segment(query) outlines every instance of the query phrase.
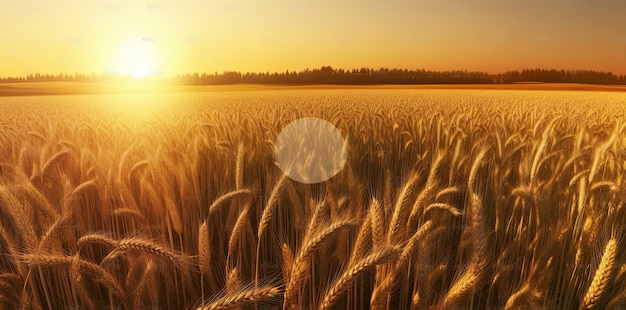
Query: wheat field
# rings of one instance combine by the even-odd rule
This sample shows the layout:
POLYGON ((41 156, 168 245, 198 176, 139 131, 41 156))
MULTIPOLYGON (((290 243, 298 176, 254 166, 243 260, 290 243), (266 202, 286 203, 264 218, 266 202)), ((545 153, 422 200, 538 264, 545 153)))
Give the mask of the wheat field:
POLYGON ((301 90, 297 91, 260 91, 181 95, 177 104, 158 102, 167 96, 150 97, 150 103, 132 104, 147 98, 73 96, 12 98, 0 103, 0 309, 603 309, 626 309, 626 181, 626 113, 623 94, 594 92, 454 90, 301 90), (302 184, 285 177, 274 162, 274 143, 281 130, 292 121, 309 115, 332 122, 349 142, 346 166, 333 178, 320 184, 302 184))

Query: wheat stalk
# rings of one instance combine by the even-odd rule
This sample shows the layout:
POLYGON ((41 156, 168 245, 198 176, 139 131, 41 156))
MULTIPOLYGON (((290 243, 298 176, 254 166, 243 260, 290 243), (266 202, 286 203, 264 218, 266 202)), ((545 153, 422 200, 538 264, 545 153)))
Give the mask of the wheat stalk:
POLYGON ((209 218, 212 218, 219 208, 223 206, 229 201, 240 197, 250 195, 251 191, 247 189, 239 189, 230 192, 219 197, 218 199, 213 202, 209 208, 209 212, 208 214, 209 218))
POLYGON ((607 242, 601 261, 596 271, 592 281, 582 301, 582 308, 589 309, 597 307, 603 296, 608 285, 612 278, 617 251, 617 240, 614 237, 607 242))
POLYGON ((400 250, 396 248, 389 248, 387 249, 383 249, 372 254, 356 262, 338 278, 326 292, 321 303, 320 309, 330 309, 345 292, 353 281, 360 275, 374 267, 392 260, 396 258, 400 250))
POLYGON ((280 290, 275 287, 261 287, 244 290, 241 290, 227 295, 213 302, 206 306, 198 307, 197 310, 206 310, 229 309, 251 303, 258 303, 258 302, 275 298, 280 295, 280 290))
POLYGON ((200 270, 201 274, 208 274, 210 271, 211 256, 210 233, 208 227, 208 222, 204 221, 199 227, 198 236, 198 249, 199 253, 198 258, 198 263, 200 270))
POLYGON ((228 243, 228 256, 232 258, 236 250, 236 244, 241 237, 245 233, 244 229, 248 221, 248 215, 249 205, 247 205, 239 215, 235 223, 231 234, 228 243))
POLYGON ((278 205, 278 201, 281 194, 288 180, 288 178, 283 174, 280 179, 274 187, 271 193, 264 209, 259 223, 257 235, 259 240, 260 240, 264 232, 268 229, 271 219, 276 211, 278 205))
MULTIPOLYGON (((370 304, 373 309, 379 308, 383 308, 383 304, 392 289, 396 279, 400 272, 404 269, 417 245, 419 241, 430 228, 432 224, 432 221, 428 221, 421 226, 404 247, 400 255, 393 268, 374 289, 372 293, 370 304)), ((421 280, 425 282, 425 279, 421 280)))
POLYGON ((293 264, 291 275, 286 287, 284 296, 285 306, 291 303, 296 290, 299 286, 301 282, 307 278, 306 274, 310 269, 309 261, 312 253, 326 241, 343 230, 356 226, 356 223, 351 221, 342 221, 331 224, 317 234, 316 234, 307 241, 298 252, 298 254, 293 264))
POLYGON ((74 263, 78 265, 77 269, 91 276, 91 278, 101 283, 119 297, 123 298, 125 295, 125 291, 122 286, 114 277, 101 267, 95 264, 79 259, 75 262, 73 257, 55 255, 39 254, 25 254, 19 256, 20 261, 29 266, 49 268, 60 267, 70 267, 74 263))

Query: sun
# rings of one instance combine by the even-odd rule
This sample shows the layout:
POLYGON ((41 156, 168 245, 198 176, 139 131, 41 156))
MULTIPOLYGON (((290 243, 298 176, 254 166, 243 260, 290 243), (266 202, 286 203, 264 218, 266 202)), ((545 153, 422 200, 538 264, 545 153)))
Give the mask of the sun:
POLYGON ((130 76, 137 79, 144 78, 153 75, 157 72, 157 59, 153 39, 143 37, 145 38, 130 40, 122 44, 121 44, 115 59, 115 65, 117 73, 120 75, 130 76))

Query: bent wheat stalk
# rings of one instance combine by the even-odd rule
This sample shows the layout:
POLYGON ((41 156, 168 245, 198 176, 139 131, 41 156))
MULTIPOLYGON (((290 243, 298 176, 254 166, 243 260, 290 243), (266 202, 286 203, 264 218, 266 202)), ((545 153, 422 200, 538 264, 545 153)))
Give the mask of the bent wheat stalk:
POLYGON ((593 280, 586 293, 583 299, 582 306, 585 309, 589 309, 597 307, 602 298, 606 292, 607 284, 612 280, 617 250, 617 240, 614 237, 607 242, 601 261, 594 275, 593 280))
POLYGON ((276 298, 280 294, 280 290, 275 287, 260 287, 240 291, 229 294, 213 302, 206 306, 198 307, 197 310, 207 310, 230 309, 242 306, 246 304, 255 303, 265 300, 276 298))
POLYGON ((401 250, 397 248, 388 248, 376 252, 358 261, 339 277, 326 292, 320 306, 320 309, 330 309, 346 291, 354 280, 360 275, 369 270, 370 270, 378 265, 388 262, 397 258, 401 250))

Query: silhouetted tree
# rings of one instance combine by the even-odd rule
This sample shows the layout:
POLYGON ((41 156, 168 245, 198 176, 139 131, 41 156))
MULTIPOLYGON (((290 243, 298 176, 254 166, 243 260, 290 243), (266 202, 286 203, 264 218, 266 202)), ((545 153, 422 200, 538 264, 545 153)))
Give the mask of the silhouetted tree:
MULTIPOLYGON (((243 73, 234 71, 216 72, 211 74, 205 73, 194 73, 181 75, 171 78, 151 77, 153 79, 168 83, 192 85, 206 85, 248 83, 269 84, 440 84, 444 83, 451 84, 457 83, 478 84, 533 82, 568 83, 576 83, 626 85, 626 76, 622 75, 618 76, 612 73, 586 70, 524 69, 520 71, 515 70, 497 74, 488 74, 483 72, 455 71, 436 71, 421 69, 414 70, 382 67, 377 69, 363 67, 359 69, 346 70, 342 69, 335 69, 330 66, 324 66, 320 68, 306 69, 301 71, 269 72, 254 73, 250 72, 243 73)), ((57 75, 36 73, 25 76, 0 78, 0 83, 60 81, 72 82, 76 81, 91 82, 120 82, 133 80, 130 76, 121 76, 116 74, 90 75, 76 73, 72 75, 66 73, 57 75)))

